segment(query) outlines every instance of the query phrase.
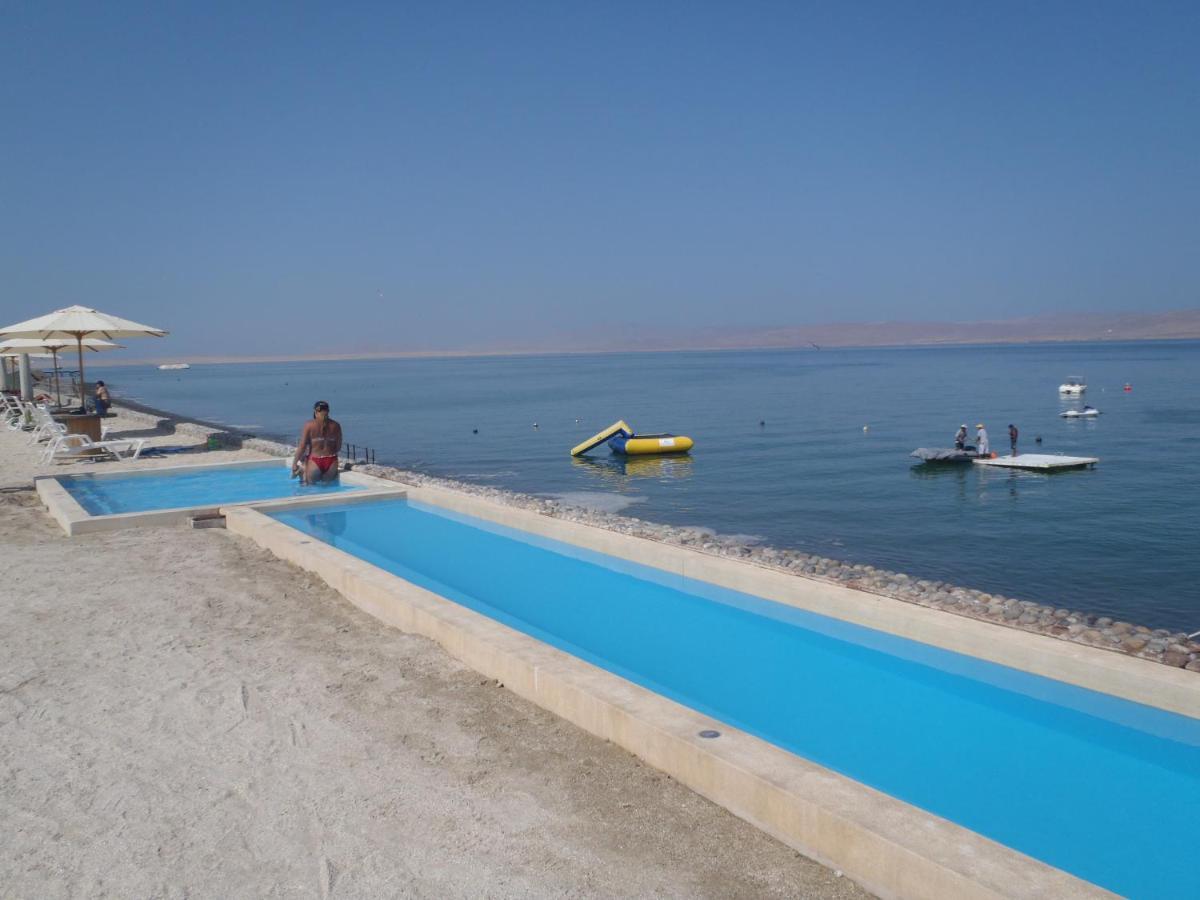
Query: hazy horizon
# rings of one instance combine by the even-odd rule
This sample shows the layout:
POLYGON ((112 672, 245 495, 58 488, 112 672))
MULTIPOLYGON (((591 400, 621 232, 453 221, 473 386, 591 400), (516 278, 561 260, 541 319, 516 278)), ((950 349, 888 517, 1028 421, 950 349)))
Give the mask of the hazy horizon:
POLYGON ((833 322, 951 322, 1191 310, 1200 305, 1194 214, 1200 200, 1199 7, 1090 5, 690 4, 357 6, 69 4, 11 7, 0 42, 6 139, 0 229, 0 326, 78 302, 172 331, 163 341, 130 341, 120 358, 343 354, 534 346, 623 335, 798 329, 833 322))
POLYGON ((216 364, 234 363, 357 360, 399 358, 594 355, 634 353, 681 352, 919 348, 1051 344, 1096 344, 1200 340, 1200 309, 1162 314, 1125 314, 1106 316, 1050 316, 1001 321, 927 323, 923 322, 829 323, 793 328, 742 330, 716 329, 633 334, 617 331, 518 345, 486 345, 420 350, 390 350, 341 353, 280 353, 237 354, 205 353, 174 355, 154 354, 159 342, 139 342, 140 353, 113 355, 93 359, 92 366, 179 362, 216 364))

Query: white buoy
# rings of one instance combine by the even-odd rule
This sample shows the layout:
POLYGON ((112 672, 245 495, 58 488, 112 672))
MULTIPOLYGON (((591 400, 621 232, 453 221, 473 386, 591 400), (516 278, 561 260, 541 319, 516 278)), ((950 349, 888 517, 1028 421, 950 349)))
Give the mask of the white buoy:
POLYGON ((869 425, 864 425, 862 429, 864 433, 869 431, 869 425))

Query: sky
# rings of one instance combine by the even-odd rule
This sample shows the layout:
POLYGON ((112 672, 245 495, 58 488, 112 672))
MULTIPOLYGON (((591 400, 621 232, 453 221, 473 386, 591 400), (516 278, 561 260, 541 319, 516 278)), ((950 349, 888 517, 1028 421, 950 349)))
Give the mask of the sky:
POLYGON ((1157 311, 1200 307, 1200 3, 545 2, 479 3, 1 3, 0 33, 0 326, 76 302, 167 329, 172 337, 127 353, 230 354, 335 353, 486 348, 612 331, 772 327, 843 321, 992 319, 1077 311, 1157 311))

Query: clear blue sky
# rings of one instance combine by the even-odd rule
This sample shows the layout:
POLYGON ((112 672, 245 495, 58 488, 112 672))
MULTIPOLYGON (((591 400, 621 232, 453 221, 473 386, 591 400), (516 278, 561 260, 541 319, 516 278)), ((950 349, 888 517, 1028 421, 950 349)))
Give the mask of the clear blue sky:
POLYGON ((428 3, 120 3, 4 3, 0 33, 0 325, 76 301, 171 329, 170 352, 262 353, 451 348, 615 326, 756 326, 881 319, 981 319, 1070 310, 1165 310, 1200 306, 1200 3, 428 3))

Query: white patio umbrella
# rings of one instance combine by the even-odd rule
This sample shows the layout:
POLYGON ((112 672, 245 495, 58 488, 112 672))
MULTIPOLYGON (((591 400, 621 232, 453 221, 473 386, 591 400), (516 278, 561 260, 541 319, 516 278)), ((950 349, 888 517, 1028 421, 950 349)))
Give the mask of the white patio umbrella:
MULTIPOLYGON (((39 351, 47 351, 53 360, 55 375, 56 401, 61 408, 61 389, 59 379, 59 364, 57 356, 58 351, 74 344, 65 339, 12 338, 0 342, 0 354, 43 356, 48 354, 39 351)), ((82 342, 82 349, 93 352, 123 348, 118 343, 98 338, 84 338, 82 342)))
POLYGON ((167 335, 166 331, 113 316, 79 305, 75 305, 43 316, 0 329, 0 338, 69 339, 75 341, 78 350, 81 392, 84 384, 83 340, 90 337, 110 340, 150 336, 161 337, 167 335))

